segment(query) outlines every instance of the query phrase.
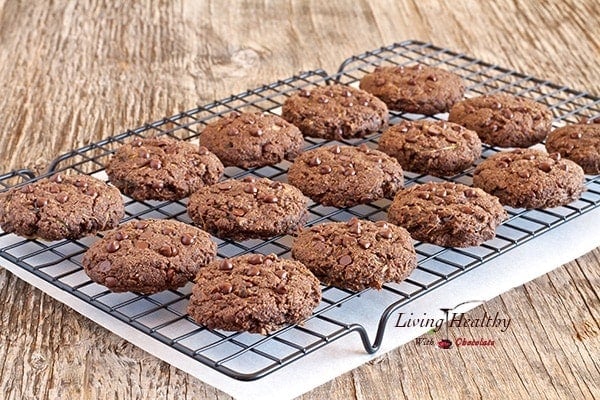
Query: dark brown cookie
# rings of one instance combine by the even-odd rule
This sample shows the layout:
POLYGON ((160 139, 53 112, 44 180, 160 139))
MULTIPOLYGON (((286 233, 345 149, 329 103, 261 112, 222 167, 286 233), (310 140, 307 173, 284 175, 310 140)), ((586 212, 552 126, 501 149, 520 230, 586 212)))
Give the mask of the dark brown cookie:
POLYGON ((301 151, 304 144, 304 140, 300 130, 277 115, 257 113, 242 113, 234 112, 208 125, 202 132, 200 138, 201 144, 218 156, 225 166, 236 166, 246 168, 250 168, 276 164, 284 159, 293 160, 301 151))
POLYGON ((442 69, 419 64, 414 66, 382 67, 377 67, 374 72, 366 75, 360 80, 360 88, 376 96, 385 102, 389 109, 428 115, 447 112, 453 104, 464 97, 465 87, 460 76, 442 69))
POLYGON ((385 282, 399 282, 405 279, 417 265, 416 256, 411 237, 405 229, 384 221, 374 222, 355 218, 347 222, 333 222, 314 226, 301 232, 293 244, 292 251, 293 257, 306 265, 323 283, 357 291, 369 288, 381 289, 385 282))
POLYGON ((404 170, 436 176, 448 176, 458 174, 471 166, 481 155, 481 142, 476 133, 461 126, 453 123, 442 121, 403 121, 385 131, 380 138, 378 149, 397 159, 404 170))
POLYGON ((302 90, 294 94, 285 101, 282 110, 282 117, 299 128, 304 136, 332 139, 363 137, 368 134, 379 130, 388 123, 388 111, 386 105, 376 97, 364 91, 348 86, 336 84, 314 88, 310 91, 302 90))
POLYGON ((266 178, 258 179, 251 177, 247 177, 242 180, 227 180, 214 185, 203 187, 191 196, 188 205, 188 212, 194 223, 218 237, 242 240, 253 238, 267 238, 282 234, 294 234, 305 222, 307 215, 307 200, 297 188, 287 184, 270 180, 266 178))
POLYGON ((200 270, 197 276, 188 307, 188 312, 193 319, 211 329, 220 329, 228 331, 246 331, 254 333, 267 334, 289 324, 296 324, 309 317, 321 298, 321 290, 318 281, 306 267, 297 261, 279 258, 273 254, 266 256, 255 254, 249 254, 229 259, 215 261, 200 270))
POLYGON ((450 111, 448 120, 459 124, 478 133, 481 140, 490 145, 502 147, 528 147, 543 141, 550 131, 552 120, 552 112, 544 105, 532 100, 503 93, 481 96, 466 99, 454 105, 450 111))
POLYGON ((47 240, 75 239, 101 231, 115 227, 124 215, 124 207, 121 195, 116 188, 90 176, 84 175, 70 175, 56 174, 52 176, 0 194, 0 227, 6 232, 28 237, 36 237, 47 240))
POLYGON ((546 142, 546 147, 549 152, 558 152, 562 156, 575 162, 582 167, 586 174, 600 174, 600 120, 598 123, 590 124, 575 124, 562 127, 555 130, 548 135, 546 142))
POLYGON ((493 195, 497 196, 502 204, 518 208, 550 208, 567 204, 579 198, 586 189, 584 182, 584 174, 582 168, 570 160, 562 159, 559 153, 548 154, 539 150, 529 149, 518 149, 513 151, 497 153, 478 165, 474 172, 473 185, 480 188, 493 195))
POLYGON ((425 242, 448 247, 461 247, 476 246, 494 237, 496 228, 508 215, 496 197, 489 195, 482 190, 450 182, 429 182, 421 185, 415 185, 399 192, 392 203, 388 211, 388 217, 389 221, 407 229, 413 238, 425 242))
POLYGON ((172 139, 164 136, 143 139, 137 138, 119 148, 115 153, 106 168, 110 181, 124 193, 136 200, 178 200, 188 196, 200 187, 217 182, 223 172, 224 167, 217 157, 202 146, 199 147, 191 143, 172 139))
POLYGON ((383 198, 392 198, 403 185, 403 172, 399 163, 394 159, 380 151, 370 149, 364 144, 359 147, 337 145, 317 148, 306 152, 296 158, 293 165, 288 169, 288 182, 297 187, 307 196, 316 202, 326 205, 341 207, 349 207, 359 204, 363 204, 383 198))
POLYGON ((104 238, 95 242, 84 255, 82 262, 85 271, 92 280, 115 292, 130 291, 149 294, 180 287, 193 280, 198 270, 211 262, 216 254, 216 244, 211 241, 209 234, 197 228, 175 220, 150 220, 130 221, 107 233, 104 238))

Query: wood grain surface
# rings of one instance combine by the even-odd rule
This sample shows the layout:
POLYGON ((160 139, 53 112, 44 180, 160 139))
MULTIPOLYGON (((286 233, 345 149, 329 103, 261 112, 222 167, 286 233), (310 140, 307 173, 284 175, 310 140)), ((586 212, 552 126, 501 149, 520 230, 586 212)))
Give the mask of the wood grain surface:
MULTIPOLYGON (((600 91, 600 4, 597 0, 511 1, 433 1, 429 0, 351 1, 114 1, 92 0, 79 2, 63 0, 49 2, 0 0, 0 173, 25 166, 43 171, 48 162, 61 153, 195 106, 302 71, 321 67, 331 73, 349 55, 407 39, 418 39, 598 95, 600 91)), ((600 398, 600 250, 596 250, 473 311, 510 314, 514 326, 504 334, 484 329, 455 328, 455 336, 499 337, 492 348, 463 347, 449 353, 410 343, 305 394, 302 399, 472 399, 516 398, 583 399, 600 398)), ((225 394, 143 352, 8 273, 0 269, 0 399, 229 399, 225 394)))

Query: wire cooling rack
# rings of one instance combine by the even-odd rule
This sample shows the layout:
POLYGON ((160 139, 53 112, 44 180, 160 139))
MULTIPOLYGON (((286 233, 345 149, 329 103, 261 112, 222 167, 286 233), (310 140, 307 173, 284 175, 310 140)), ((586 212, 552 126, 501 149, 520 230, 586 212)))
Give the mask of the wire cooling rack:
MULTIPOLYGON (((191 283, 180 289, 149 295, 109 292, 104 287, 90 281, 81 266, 82 255, 96 237, 54 242, 25 239, 0 231, 0 256, 26 271, 140 331, 148 337, 189 356, 191 362, 199 362, 238 380, 254 380, 273 372, 342 337, 357 332, 367 353, 375 353, 380 347, 388 320, 400 307, 517 246, 600 205, 600 177, 587 176, 586 183, 588 189, 579 200, 567 206, 544 210, 507 209, 511 217, 497 229, 497 237, 479 246, 461 249, 442 247, 415 241, 419 264, 416 270, 402 283, 385 285, 381 291, 369 290, 357 293, 333 287, 323 287, 323 299, 312 316, 301 325, 289 326, 267 336, 211 330, 197 324, 187 316, 186 307, 191 291, 191 283), (378 326, 370 333, 364 326, 378 326)), ((356 86, 363 75, 373 70, 376 65, 399 65, 419 63, 442 67, 461 75, 467 84, 467 96, 500 91, 512 93, 547 104, 553 111, 555 128, 584 117, 592 118, 600 115, 600 101, 597 97, 480 61, 430 44, 411 41, 385 47, 346 59, 336 74, 330 75, 321 70, 307 72, 223 99, 140 127, 65 154, 54 161, 46 175, 59 171, 88 174, 106 180, 104 166, 116 148, 136 136, 167 135, 181 140, 197 141, 204 125, 232 111, 258 111, 279 114, 283 103, 290 94, 300 89, 336 82, 356 86)), ((355 217, 374 220, 385 219, 390 200, 381 200, 368 204, 342 209, 309 203, 309 225, 327 221, 342 221, 355 217)), ((289 257, 292 238, 286 235, 264 240, 233 241, 216 239, 219 257, 230 257, 251 252, 289 257)), ((153 201, 139 202, 125 196, 126 219, 171 218, 190 223, 186 210, 186 201, 164 202, 153 201)), ((234 178, 249 175, 285 181, 289 163, 285 161, 276 165, 249 170, 227 167, 224 176, 234 178)), ((37 177, 29 170, 18 170, 0 176, 0 190, 20 185, 37 177)), ((337 142, 352 145, 363 143, 376 148, 380 132, 365 138, 337 142)), ((406 185, 442 179, 424 175, 405 173, 406 185)), ((473 168, 447 179, 471 185, 473 168)), ((423 119, 422 115, 391 112, 391 124, 403 119, 423 119)), ((332 143, 321 140, 307 139, 305 145, 310 148, 332 143)), ((500 150, 493 147, 484 146, 483 159, 500 150)), ((448 116, 441 114, 427 118, 444 119, 448 116)))

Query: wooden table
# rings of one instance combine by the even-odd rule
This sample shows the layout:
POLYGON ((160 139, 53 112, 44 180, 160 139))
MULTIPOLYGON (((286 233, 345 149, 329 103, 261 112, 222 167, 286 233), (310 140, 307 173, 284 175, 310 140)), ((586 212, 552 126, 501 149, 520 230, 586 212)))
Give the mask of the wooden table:
MULTIPOLYGON (((169 1, 151 5, 144 2, 23 2, 0 0, 0 171, 21 167, 41 169, 59 154, 162 117, 305 70, 320 67, 332 72, 347 56, 406 39, 423 40, 578 89, 600 94, 600 3, 595 0, 524 1, 422 1, 261 1, 239 2, 169 1)), ((499 338, 496 331, 456 327, 455 336, 498 336, 494 348, 461 348, 449 353, 411 342, 304 395, 304 399, 501 398, 600 398, 600 248, 588 254, 544 276, 499 297, 482 306, 490 315, 498 311, 511 317, 514 326, 499 338)), ((1 319, 0 340, 0 397, 8 399, 92 399, 109 398, 224 399, 230 397, 142 351, 3 270, 0 274, 1 319)))

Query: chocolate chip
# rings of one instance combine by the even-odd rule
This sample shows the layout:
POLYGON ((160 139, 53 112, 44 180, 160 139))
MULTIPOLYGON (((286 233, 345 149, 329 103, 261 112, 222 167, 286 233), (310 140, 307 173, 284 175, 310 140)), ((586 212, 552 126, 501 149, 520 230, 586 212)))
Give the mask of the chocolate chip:
POLYGON ((283 188, 283 184, 282 183, 277 181, 273 181, 269 186, 274 189, 281 189, 283 188))
POLYGON ((145 229, 148 225, 148 223, 144 221, 137 221, 135 225, 136 228, 139 229, 145 229))
POLYGON ((508 119, 512 119, 514 116, 513 112, 509 109, 503 109, 501 114, 506 118, 508 119))
POLYGON ((183 245, 190 245, 194 243, 195 239, 196 238, 192 235, 186 233, 182 235, 181 240, 180 240, 183 245))
POLYGON ((247 213, 246 212, 244 209, 240 208, 235 208, 232 210, 232 214, 239 217, 243 216, 247 213))
POLYGON ((419 139, 417 136, 409 135, 405 135, 404 140, 409 143, 416 143, 420 140, 419 139))
POLYGON ((32 187, 29 185, 22 187, 20 190, 21 193, 28 194, 33 193, 34 191, 33 187, 32 187))
POLYGON ((219 265, 219 269, 225 271, 231 271, 233 268, 233 264, 230 260, 226 259, 223 259, 219 265))
POLYGON ((159 170, 162 168, 162 164, 160 160, 154 159, 152 159, 149 164, 150 168, 154 169, 159 170))
POLYGON ((321 242, 325 242, 326 241, 325 237, 319 234, 315 234, 312 239, 313 240, 321 242))
POLYGON ((248 267, 245 272, 247 276, 256 276, 260 275, 260 270, 256 265, 252 265, 248 267))
POLYGON ((45 197, 40 197, 36 199, 34 203, 36 207, 40 208, 46 206, 48 203, 48 199, 44 198, 45 197))
POLYGON ((118 241, 110 241, 106 246, 106 251, 109 253, 113 253, 119 250, 120 249, 120 245, 118 241))
POLYGON ((320 174, 324 175, 332 172, 332 168, 328 165, 322 165, 319 170, 320 174))
POLYGON ((244 192, 250 194, 254 194, 258 193, 258 189, 255 185, 251 184, 244 186, 244 192))
POLYGON ((393 236, 392 231, 389 229, 383 229, 378 232, 378 234, 379 236, 385 239, 391 239, 393 236))
POLYGON ((79 178, 75 180, 74 185, 77 187, 87 187, 88 185, 88 183, 84 180, 79 178))
POLYGON ((346 90, 343 90, 341 94, 342 94, 343 97, 351 97, 352 95, 352 94, 349 90, 345 89, 346 90))
POLYGON ((339 145, 335 145, 330 148, 330 151, 335 154, 339 154, 341 151, 341 147, 339 145))
POLYGON ((310 98, 310 92, 306 90, 305 91, 304 89, 299 92, 299 96, 308 98, 309 96, 310 98))
POLYGON ((506 168, 510 165, 505 161, 499 161, 497 164, 498 167, 501 168, 506 168))
POLYGON ((530 178, 531 175, 529 171, 525 170, 519 170, 517 173, 518 176, 522 178, 526 179, 530 178))
POLYGON ((349 230, 350 233, 354 234, 359 235, 362 233, 362 229, 360 223, 356 222, 358 223, 352 225, 349 230))
POLYGON ((378 227, 382 228, 386 228, 388 227, 388 223, 385 221, 378 221, 374 224, 378 227))
POLYGON ((137 147, 143 146, 142 145, 143 143, 141 139, 137 139, 131 142, 132 146, 137 147))
POLYGON ((469 198, 477 197, 477 191, 471 188, 467 189, 466 189, 464 193, 466 197, 471 197, 469 198))
POLYGON ((329 98, 328 98, 324 96, 319 96, 321 97, 318 97, 317 101, 319 102, 317 103, 325 104, 329 103, 329 98))
POLYGON ((269 204, 275 204, 279 202, 279 199, 275 196, 271 194, 268 194, 263 197, 262 196, 262 201, 269 204))
POLYGON ((129 238, 129 235, 127 233, 119 231, 115 234, 115 238, 117 241, 121 241, 129 238))
POLYGON ((50 181, 57 183, 61 183, 63 180, 63 178, 61 174, 54 174, 50 179, 50 181))
POLYGON ((491 108, 497 109, 501 109, 502 108, 502 104, 501 103, 496 101, 497 102, 494 102, 491 106, 491 108))
POLYGON ((152 184, 152 188, 156 190, 162 190, 164 187, 164 183, 162 182, 155 182, 152 184))
POLYGON ((230 190, 232 187, 231 183, 227 182, 222 182, 217 185, 217 188, 222 191, 230 190))
POLYGON ((552 153, 549 155, 551 159, 553 159, 554 161, 558 161, 562 158, 561 157, 560 153, 556 152, 554 153, 552 153))
POLYGON ((109 272, 112 266, 111 262, 107 260, 104 260, 97 265, 95 269, 100 272, 104 273, 109 272))
POLYGON ((417 84, 417 80, 414 78, 410 78, 407 82, 408 85, 415 86, 417 84))
POLYGON ((248 263, 255 265, 262 264, 264 260, 264 259, 263 255, 259 254, 255 254, 248 258, 248 263))
POLYGON ((343 101, 341 104, 342 106, 347 107, 353 107, 354 103, 351 101, 343 101))
POLYGON ((580 132, 572 132, 570 135, 571 138, 574 139, 580 139, 582 137, 582 133, 580 132))
POLYGON ((288 274, 286 270, 280 269, 275 271, 275 275, 279 277, 282 280, 286 280, 288 276, 288 274))
POLYGON ((417 192, 417 197, 424 200, 429 200, 430 198, 430 193, 426 192, 417 192))
POLYGON ((204 146, 200 146, 198 149, 198 154, 201 155, 205 155, 209 154, 209 150, 205 147, 204 146))
POLYGON ((286 284, 281 283, 280 284, 276 286, 275 291, 279 294, 286 294, 288 291, 285 285, 286 284))
POLYGON ((360 151, 367 154, 370 153, 371 149, 364 143, 363 143, 358 147, 359 151, 360 151))
POLYGON ((538 165, 538 167, 539 169, 546 173, 550 172, 552 168, 552 164, 550 162, 546 161, 543 162, 538 165))
POLYGON ((247 176, 242 179, 242 182, 250 183, 254 183, 256 182, 256 178, 255 178, 251 176, 247 176))
POLYGON ((160 231, 165 235, 171 235, 176 232, 171 228, 167 227, 165 227, 160 231))
POLYGON ((59 193, 58 195, 57 193, 56 199, 58 202, 63 204, 67 202, 69 198, 69 196, 65 193, 59 193))
POLYGON ((172 257, 177 255, 178 253, 178 249, 175 247, 168 245, 164 245, 159 249, 159 253, 162 255, 166 257, 172 257))
POLYGON ((358 242, 359 246, 366 250, 370 248, 371 247, 371 243, 367 240, 365 239, 359 239, 358 242))
POLYGON ((317 166, 321 164, 321 159, 317 156, 315 156, 308 161, 308 165, 312 167, 317 166))
POLYGON ((250 134, 255 137, 259 137, 263 135, 263 133, 262 129, 256 127, 250 130, 250 134))
POLYGON ((228 127, 226 130, 226 134, 229 136, 238 136, 240 132, 239 131, 237 128, 233 127, 228 127))
POLYGON ((350 168, 346 169, 345 169, 343 173, 344 176, 354 176, 356 175, 356 171, 354 169, 350 168))
POLYGON ((91 187, 87 187, 84 191, 84 192, 86 195, 94 197, 98 194, 96 190, 95 189, 91 187))
POLYGON ((338 259, 338 263, 343 266, 345 266, 350 265, 353 261, 351 256, 349 255, 343 255, 338 259))
POLYGON ((379 78, 376 78, 375 82, 374 82, 376 86, 383 86, 386 82, 385 78, 381 77, 377 77, 379 78))
POLYGON ((442 133, 442 132, 441 128, 436 125, 430 125, 427 130, 427 132, 433 135, 438 135, 442 133))
POLYGON ((138 152, 138 157, 144 159, 149 159, 150 155, 150 153, 144 149, 140 149, 138 152))
POLYGON ((220 293, 224 294, 228 294, 232 292, 233 288, 233 286, 228 282, 223 282, 218 285, 218 289, 220 293))

